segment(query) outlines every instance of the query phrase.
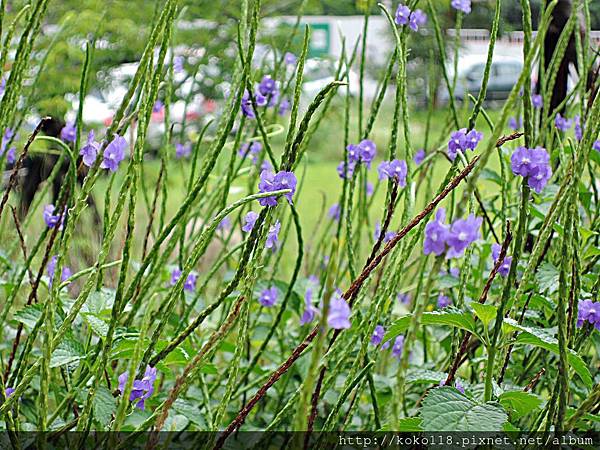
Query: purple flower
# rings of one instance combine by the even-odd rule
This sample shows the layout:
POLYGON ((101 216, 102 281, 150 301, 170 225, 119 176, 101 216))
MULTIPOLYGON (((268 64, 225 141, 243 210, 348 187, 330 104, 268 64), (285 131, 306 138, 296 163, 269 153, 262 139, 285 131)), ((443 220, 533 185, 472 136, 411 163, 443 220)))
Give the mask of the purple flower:
MULTIPOLYGON (((156 380, 156 368, 151 367, 148 365, 145 370, 144 377, 140 380, 134 380, 132 390, 129 399, 131 401, 137 401, 136 405, 139 409, 144 410, 145 400, 151 396, 154 391, 154 384, 156 380)), ((119 390, 123 395, 128 377, 128 372, 124 371, 118 378, 118 384, 119 390)))
POLYGON ((427 224, 425 228, 425 233, 424 246, 423 250, 425 255, 432 253, 438 256, 442 255, 446 248, 446 243, 449 233, 449 226, 444 223, 445 219, 445 209, 440 207, 436 213, 435 219, 427 224))
POLYGON ((451 305, 452 304, 452 300, 448 297, 445 295, 440 293, 437 300, 437 306, 439 309, 443 309, 451 305))
POLYGON ((426 156, 426 153, 424 149, 419 149, 415 154, 413 160, 416 165, 420 165, 422 163, 426 156))
POLYGON ((338 289, 331 297, 327 320, 328 326, 334 329, 346 329, 351 327, 351 324, 349 320, 350 314, 350 308, 348 304, 341 295, 338 289))
POLYGON ((479 143, 483 138, 483 133, 479 132, 474 129, 473 129, 466 134, 465 139, 465 149, 475 150, 475 149, 479 143))
POLYGON ((372 195, 374 191, 374 187, 372 183, 368 181, 367 180, 365 188, 367 196, 371 196, 372 195))
POLYGON ((75 142, 76 138, 76 129, 73 122, 67 122, 65 126, 61 129, 60 136, 63 141, 72 143, 75 142))
MULTIPOLYGON (((184 283, 184 290, 191 292, 195 291, 195 286, 197 278, 197 275, 191 272, 187 277, 184 283)), ((174 286, 182 275, 182 271, 178 268, 172 269, 171 275, 170 286, 174 286)))
POLYGON ((87 141, 85 145, 81 148, 79 153, 82 157, 83 162, 87 167, 91 167, 96 160, 100 147, 99 143, 95 141, 94 131, 90 130, 88 134, 87 141))
POLYGON ((401 4, 399 4, 396 11, 395 16, 395 23, 398 25, 406 25, 409 21, 409 17, 410 19, 411 12, 408 6, 401 4))
POLYGON ((153 113, 159 113, 163 111, 164 105, 161 100, 156 100, 154 104, 153 105, 153 110, 152 108, 153 113))
POLYGON ((593 149, 600 152, 600 140, 596 140, 593 145, 593 149))
POLYGON ((61 216, 55 213, 56 209, 53 204, 49 204, 44 207, 43 213, 43 217, 46 224, 49 228, 53 228, 58 225, 60 231, 62 229, 64 221, 64 212, 61 216))
POLYGON ((519 118, 511 117, 508 122, 509 128, 516 131, 522 127, 523 122, 521 118, 519 118))
MULTIPOLYGON (((14 136, 14 132, 11 128, 7 127, 1 141, 0 148, 0 157, 4 154, 9 143, 14 136)), ((16 157, 16 147, 11 147, 6 154, 6 159, 8 164, 14 164, 16 157)))
POLYGON ((8 164, 14 164, 16 160, 16 149, 15 147, 11 147, 8 151, 6 156, 6 160, 8 164))
POLYGON ((477 240, 479 236, 479 229, 482 223, 483 219, 470 214, 466 219, 457 219, 452 225, 447 238, 447 243, 450 248, 447 254, 448 259, 449 258, 462 256, 467 246, 477 240))
POLYGON ((395 159, 391 161, 382 161, 378 167, 379 177, 380 180, 387 179, 393 179, 397 181, 400 187, 406 186, 407 166, 406 162, 402 160, 395 159))
POLYGON ((572 121, 564 117, 559 113, 558 112, 555 118, 555 125, 558 130, 561 131, 565 132, 570 129, 572 125, 572 121))
POLYGON ((272 307, 277 302, 278 296, 278 291, 276 287, 272 287, 270 288, 264 289, 261 293, 259 297, 259 301, 262 306, 268 307, 272 307))
POLYGON ((341 210, 339 204, 335 203, 329 209, 328 214, 331 219, 339 222, 341 210))
POLYGON ((405 336, 401 335, 395 338, 394 344, 392 348, 392 356, 393 356, 399 359, 401 358, 404 344, 404 337, 405 336))
POLYGON ((258 160, 258 156, 262 150, 262 144, 256 140, 252 142, 243 144, 238 151, 238 155, 243 158, 245 158, 250 155, 252 157, 252 161, 255 165, 258 160))
MULTIPOLYGON (((512 261, 512 256, 505 256, 498 270, 501 276, 505 277, 508 275, 512 261)), ((492 246, 492 256, 495 264, 497 263, 500 255, 501 247, 499 244, 495 243, 492 246)))
POLYGON ((256 92, 255 95, 255 99, 257 107, 263 107, 267 105, 268 101, 267 96, 264 95, 259 92, 256 92))
POLYGON ((184 58, 181 56, 175 56, 173 59, 173 69, 175 73, 180 73, 184 71, 184 58))
POLYGON ((583 300, 578 302, 578 314, 577 327, 582 327, 586 321, 593 325, 596 329, 600 330, 600 302, 594 302, 590 300, 583 300))
MULTIPOLYGON (((57 256, 53 256, 48 264, 47 272, 49 279, 49 286, 51 287, 55 273, 57 260, 57 256)), ((65 266, 62 270, 61 275, 61 282, 65 281, 73 274, 70 268, 65 266)))
POLYGON ((409 26, 414 32, 418 31, 419 27, 419 26, 423 26, 426 24, 427 20, 427 16, 422 10, 418 9, 417 9, 411 13, 409 19, 409 26))
POLYGON ((184 157, 189 157, 191 153, 191 146, 189 143, 183 144, 178 142, 175 146, 175 155, 177 159, 180 159, 184 157))
POLYGON ((5 92, 6 84, 6 80, 4 76, 3 75, 0 79, 0 97, 5 92))
POLYGON ((290 101, 286 98, 283 98, 279 106, 278 115, 280 116, 284 116, 291 109, 291 105, 290 101))
POLYGON ((452 133, 449 140, 448 145, 448 155, 453 162, 455 160, 458 151, 463 151, 466 147, 466 129, 462 129, 452 133))
MULTIPOLYGON (((297 180, 293 172, 280 171, 276 175, 271 171, 263 170, 260 175, 259 188, 259 192, 263 193, 286 189, 291 189, 291 192, 284 194, 290 205, 292 202, 292 198, 296 190, 297 180)), ((259 203, 263 206, 277 206, 277 196, 270 196, 259 199, 259 203)))
POLYGON ((265 75, 259 84, 258 89, 259 93, 266 97, 267 96, 268 96, 274 92, 276 88, 276 84, 272 77, 268 75, 265 75))
POLYGON ((369 167, 376 154, 376 146, 374 142, 370 140, 365 139, 358 144, 358 148, 360 157, 360 162, 364 163, 368 167, 369 167))
POLYGON ((284 61, 286 65, 294 65, 297 63, 297 59, 296 55, 290 52, 286 52, 284 56, 284 61))
POLYGON ((305 293, 305 309, 300 320, 300 325, 304 325, 313 321, 316 314, 320 311, 312 305, 312 297, 313 287, 308 287, 305 293))
POLYGON ((359 163, 360 161, 360 150, 358 145, 356 144, 349 144, 346 148, 346 149, 348 153, 348 162, 353 163, 359 163))
POLYGON ((244 221, 245 219, 245 223, 242 227, 242 231, 246 232, 250 232, 253 228, 259 216, 258 213, 257 213, 253 211, 249 211, 245 216, 244 221))
POLYGON ((15 389, 11 387, 6 387, 5 392, 5 397, 7 398, 11 396, 14 393, 15 389))
POLYGON ((451 0, 451 5, 453 8, 466 14, 469 14, 471 11, 471 0, 451 0))
POLYGON ((343 179, 347 179, 352 177, 355 169, 356 163, 354 162, 348 161, 347 165, 344 161, 341 161, 337 167, 337 170, 339 177, 343 179))
POLYGON ((459 278, 460 274, 460 269, 456 267, 452 267, 448 272, 450 276, 454 277, 455 278, 459 278))
POLYGON ((255 118, 255 115, 250 96, 249 92, 246 90, 241 100, 241 107, 243 115, 244 115, 249 118, 255 118))
POLYGON ((217 224, 216 230, 222 231, 226 231, 230 229, 231 227, 231 221, 229 217, 224 217, 218 225, 217 224))
MULTIPOLYGON (((370 341, 372 345, 378 346, 381 344, 385 335, 385 330, 383 326, 381 325, 377 325, 374 331, 370 341)), ((390 344, 389 340, 381 345, 381 349, 384 350, 388 348, 390 344)))
POLYGON ((574 118, 574 124, 575 122, 574 130, 575 136, 577 140, 577 141, 581 141, 583 137, 583 128, 581 124, 580 116, 576 115, 574 118))
POLYGON ((410 303, 411 301, 411 295, 408 293, 398 293, 397 296, 397 300, 402 304, 406 305, 410 303))
POLYGON ((534 108, 538 109, 542 108, 543 104, 543 99, 541 95, 539 94, 532 94, 531 100, 534 107, 534 108))
POLYGON ((525 147, 518 147, 511 156, 511 168, 514 174, 526 177, 528 181, 528 185, 538 193, 540 193, 547 183, 552 174, 549 155, 545 149, 541 147, 537 147, 533 149, 529 149, 525 147))
POLYGON ((270 227, 267 236, 265 247, 274 251, 277 249, 278 239, 279 234, 281 226, 281 224, 278 220, 276 223, 270 227))
POLYGON ((125 150, 127 147, 127 143, 124 137, 119 135, 115 135, 114 139, 108 144, 104 151, 103 156, 103 160, 100 167, 104 169, 108 169, 112 172, 116 172, 118 168, 120 162, 124 159, 125 155, 125 150))
MULTIPOLYGON (((457 380, 456 380, 454 384, 454 386, 457 390, 463 394, 465 394, 465 392, 464 388, 461 383, 457 380)), ((445 386, 445 382, 446 380, 444 377, 440 382, 439 386, 445 386)))

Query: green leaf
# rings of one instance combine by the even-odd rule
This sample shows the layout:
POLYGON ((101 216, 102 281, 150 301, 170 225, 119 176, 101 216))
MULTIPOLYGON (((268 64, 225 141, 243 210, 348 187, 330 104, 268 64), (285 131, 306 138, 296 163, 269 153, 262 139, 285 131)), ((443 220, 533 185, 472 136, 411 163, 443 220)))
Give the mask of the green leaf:
POLYGON ((183 399, 177 399, 173 404, 173 410, 180 414, 184 416, 191 422, 200 427, 207 427, 203 417, 198 408, 193 405, 188 401, 183 399))
POLYGON ((509 417, 499 404, 490 402, 484 403, 477 402, 467 397, 454 388, 444 386, 430 390, 423 402, 420 412, 423 430, 428 431, 483 431, 488 432, 501 430, 509 417))
MULTIPOLYGON (((421 319, 421 325, 445 325, 465 330, 479 337, 475 330, 475 322, 471 313, 453 308, 446 308, 442 311, 424 312, 421 319)), ((388 341, 402 334, 408 329, 412 315, 406 315, 397 320, 389 329, 385 336, 384 341, 388 341)))
MULTIPOLYGON (((559 351, 558 342, 556 338, 546 330, 538 328, 524 326, 520 325, 513 319, 508 318, 504 320, 504 326, 521 332, 516 339, 515 344, 523 344, 536 346, 552 352, 558 355, 559 351)), ((591 374, 587 366, 581 357, 572 349, 568 349, 568 360, 569 364, 579 376, 587 387, 591 388, 593 383, 591 374)))
POLYGON ((109 327, 107 323, 95 314, 91 313, 83 313, 82 315, 84 319, 89 325, 95 334, 102 338, 106 337, 109 327))
POLYGON ((41 316, 42 312, 43 304, 32 304, 34 305, 29 305, 18 311, 14 314, 13 319, 23 324, 31 329, 33 328, 41 316))
POLYGON ((111 308, 114 300, 115 295, 115 291, 107 288, 103 288, 99 291, 95 291, 90 294, 84 305, 84 311, 87 311, 97 315, 101 314, 104 311, 111 308))
POLYGON ((550 295, 555 292, 558 288, 559 278, 559 271, 555 266, 548 262, 544 262, 539 268, 536 274, 536 279, 538 282, 540 289, 540 293, 546 292, 550 295))
POLYGON ((444 372, 422 369, 410 369, 407 374, 406 379, 406 383, 429 384, 433 383, 438 384, 443 380, 447 378, 448 374, 444 372))
POLYGON ((528 414, 533 411, 540 408, 542 401, 539 397, 531 393, 520 391, 507 391, 500 395, 498 401, 508 410, 512 410, 513 414, 510 416, 517 419, 528 414))
POLYGON ((116 400, 108 389, 102 386, 101 385, 98 389, 94 398, 93 408, 94 412, 94 419, 99 422, 103 426, 107 426, 110 422, 112 418, 112 414, 115 412, 116 406, 116 400))
POLYGON ((56 349, 52 354, 50 364, 51 368, 59 367, 67 364, 71 364, 85 358, 85 354, 83 344, 75 339, 71 336, 69 336, 62 341, 61 341, 56 349))
POLYGON ((470 305, 474 311, 475 315, 480 319, 486 328, 492 320, 496 317, 497 313, 497 307, 493 305, 486 304, 482 304, 478 302, 471 302, 470 305))
POLYGON ((398 426, 397 430, 401 432, 420 432, 424 430, 421 425, 422 419, 418 417, 406 417, 408 418, 403 418, 398 421, 398 426))

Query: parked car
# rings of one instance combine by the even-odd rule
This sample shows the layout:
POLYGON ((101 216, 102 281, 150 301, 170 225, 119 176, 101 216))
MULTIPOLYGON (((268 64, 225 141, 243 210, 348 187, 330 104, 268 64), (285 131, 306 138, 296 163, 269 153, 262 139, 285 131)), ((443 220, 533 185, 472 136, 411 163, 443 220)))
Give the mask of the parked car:
MULTIPOLYGON (((516 83, 523 69, 523 64, 522 59, 503 56, 494 56, 492 62, 486 94, 486 101, 490 101, 505 100, 508 96, 516 83)), ((477 97, 481 88, 486 64, 486 55, 470 55, 460 59, 458 63, 455 92, 454 93, 456 100, 462 101, 470 94, 477 97)), ((447 103, 449 99, 449 93, 444 83, 440 89, 439 97, 442 103, 447 103)), ((450 80, 453 80, 454 76, 453 64, 451 63, 448 69, 450 80)))

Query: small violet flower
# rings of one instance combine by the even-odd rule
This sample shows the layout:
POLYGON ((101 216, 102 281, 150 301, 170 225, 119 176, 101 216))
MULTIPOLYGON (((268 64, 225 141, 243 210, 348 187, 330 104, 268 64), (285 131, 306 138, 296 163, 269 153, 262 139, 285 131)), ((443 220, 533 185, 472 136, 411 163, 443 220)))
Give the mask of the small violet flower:
POLYGON ((452 0, 451 3, 452 8, 453 8, 464 13, 465 14, 469 14, 471 11, 471 0, 452 0))
POLYGON ((396 357, 396 358, 400 359, 402 355, 404 344, 404 337, 405 336, 401 335, 395 338, 394 344, 392 348, 392 356, 396 357))
POLYGON ((559 113, 558 112, 555 118, 555 124, 556 128, 560 131, 565 132, 570 129, 572 125, 572 121, 567 118, 564 117, 559 113))
MULTIPOLYGON (((505 256, 498 270, 498 272, 502 277, 506 277, 508 275, 512 261, 512 256, 505 256)), ((497 263, 500 255, 501 247, 499 244, 495 243, 492 246, 492 256, 495 264, 497 263)))
MULTIPOLYGON (((284 194, 289 203, 292 204, 292 198, 296 190, 297 180, 293 172, 281 171, 276 174, 268 170, 263 170, 260 175, 259 188, 259 192, 263 193, 286 189, 290 189, 291 192, 284 194)), ((276 196, 270 196, 268 197, 260 198, 259 203, 263 206, 276 206, 278 201, 276 196)))
POLYGON ((550 159, 549 155, 545 149, 539 146, 533 149, 529 149, 521 146, 516 149, 511 156, 511 168, 514 174, 528 179, 528 185, 538 193, 542 191, 552 174, 552 170, 550 166, 550 159))
POLYGON ((68 143, 74 143, 76 139, 76 130, 75 126, 73 122, 67 122, 65 126, 61 129, 60 136, 62 140, 68 143))
POLYGON ((331 299, 330 302, 327 320, 328 326, 334 329, 347 329, 351 327, 351 324, 349 320, 350 314, 350 308, 347 302, 341 295, 340 291, 336 290, 331 299))
POLYGON ((541 95, 539 94, 532 94, 531 100, 534 107, 534 108, 538 109, 542 108, 543 104, 543 99, 541 95))
MULTIPOLYGON (((53 256, 48 264, 47 272, 49 280, 49 285, 51 288, 55 273, 57 260, 57 256, 53 256)), ((61 275, 61 282, 65 281, 72 275, 72 271, 69 267, 65 266, 62 270, 61 275)))
POLYGON ((380 180, 387 179, 391 179, 397 181, 400 187, 406 187, 407 166, 406 162, 402 160, 395 159, 391 161, 382 161, 378 167, 379 178, 380 180))
POLYGON ((245 216, 244 220, 246 221, 242 227, 242 231, 246 232, 250 232, 253 228, 259 216, 258 213, 257 213, 253 211, 249 211, 245 216))
POLYGON ((443 309, 451 305, 452 304, 452 300, 447 296, 443 294, 439 294, 437 301, 437 306, 439 309, 443 309))
POLYGON ((286 65, 294 65, 297 63, 297 59, 296 55, 290 52, 286 52, 284 56, 284 61, 286 65))
POLYGON ((276 287, 272 287, 264 290, 260 293, 259 301, 262 306, 268 307, 272 307, 277 302, 278 296, 278 291, 276 287))
POLYGON ((328 214, 331 219, 339 223, 341 210, 339 204, 335 203, 329 209, 328 214))
MULTIPOLYGON (((145 400, 149 398, 154 391, 154 384, 156 380, 156 368, 151 367, 148 365, 145 370, 144 377, 140 380, 134 380, 132 390, 129 399, 131 401, 137 401, 136 405, 139 409, 144 410, 145 400)), ((124 371, 118 378, 118 384, 119 390, 123 395, 128 378, 128 372, 124 371)))
POLYGON ((56 209, 53 204, 49 204, 44 207, 43 213, 43 217, 46 224, 49 228, 53 228, 57 226, 59 227, 59 230, 62 230, 64 219, 64 213, 62 215, 55 214, 56 209))
POLYGON ((191 146, 189 143, 183 144, 178 142, 175 146, 175 155, 177 159, 186 158, 190 156, 191 154, 191 146))
POLYGON ((114 139, 108 144, 104 151, 103 156, 103 160, 100 167, 104 169, 108 169, 112 172, 116 172, 120 163, 125 157, 125 150, 127 147, 127 143, 124 137, 119 135, 115 135, 114 139))
POLYGON ((99 143, 95 141, 95 135, 93 130, 90 130, 88 134, 87 141, 85 145, 81 148, 79 153, 82 157, 83 164, 90 168, 96 160, 100 147, 99 143))
POLYGON ((420 165, 422 163, 426 156, 426 153, 424 149, 419 149, 415 154, 413 160, 416 165, 420 165))
POLYGON ((600 302, 594 302, 591 300, 583 300, 578 302, 578 314, 577 327, 581 328, 586 321, 593 325, 596 329, 600 330, 600 302))
POLYGON ((277 251, 278 238, 281 226, 281 223, 277 220, 276 223, 270 227, 267 236, 265 247, 274 251, 277 251))
MULTIPOLYGON (((197 275, 191 272, 187 277, 184 283, 184 290, 190 292, 194 292, 197 278, 197 275)), ((182 274, 181 268, 174 268, 171 273, 170 285, 173 286, 177 283, 182 274)))

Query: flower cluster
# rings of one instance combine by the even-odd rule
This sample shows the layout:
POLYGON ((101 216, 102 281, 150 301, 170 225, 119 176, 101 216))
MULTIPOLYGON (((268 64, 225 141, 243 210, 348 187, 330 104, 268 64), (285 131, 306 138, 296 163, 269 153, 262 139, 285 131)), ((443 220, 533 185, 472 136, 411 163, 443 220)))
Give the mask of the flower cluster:
MULTIPOLYGON (((154 391, 154 384, 156 380, 156 368, 151 367, 148 365, 145 370, 144 377, 140 380, 133 380, 133 387, 129 399, 132 402, 137 400, 136 407, 144 411, 145 400, 149 398, 154 391)), ((118 376, 118 388, 122 395, 124 393, 128 378, 128 372, 126 371, 118 376)))
POLYGON ((347 151, 347 163, 342 160, 337 167, 337 171, 341 179, 352 177, 356 168, 356 166, 362 163, 369 169, 371 164, 376 155, 376 146, 373 141, 366 139, 357 144, 349 144, 346 149, 347 151))
POLYGON ((320 313, 320 310, 312 304, 313 289, 319 289, 319 283, 317 278, 312 274, 309 278, 309 283, 306 289, 305 294, 305 309, 301 317, 300 322, 301 325, 304 325, 313 321, 316 315, 320 313))
MULTIPOLYGON (((381 345, 381 350, 389 349, 390 341, 387 341, 382 344, 385 334, 385 328, 381 325, 377 325, 371 337, 370 341, 372 345, 377 346, 381 345)), ((401 357, 404 344, 404 336, 400 335, 395 338, 393 347, 392 348, 392 355, 398 359, 401 357)))
POLYGON ((175 146, 175 157, 178 159, 184 158, 188 158, 191 154, 191 152, 192 148, 190 143, 176 143, 175 146))
POLYGON ((464 153, 467 149, 473 151, 477 146, 483 137, 483 134, 474 129, 467 132, 466 127, 452 133, 448 145, 448 157, 453 161, 454 161, 459 151, 464 153))
MULTIPOLYGON (((280 93, 276 81, 269 75, 265 75, 256 88, 253 94, 254 100, 257 107, 275 107, 279 104, 278 115, 283 115, 289 110, 290 106, 289 100, 285 99, 279 102, 280 93)), ((255 112, 252 103, 252 99, 249 91, 245 91, 241 101, 241 108, 244 115, 249 118, 255 118, 255 112)))
POLYGON ((538 147, 531 149, 524 147, 518 147, 511 156, 511 168, 514 174, 528 179, 528 185, 538 193, 542 191, 552 174, 552 170, 550 166, 550 158, 548 152, 543 147, 538 147))
POLYGON ((465 14, 469 14, 471 11, 471 0, 452 0, 451 3, 452 8, 453 8, 464 13, 465 14))
MULTIPOLYGON (((512 261, 512 256, 505 256, 498 270, 498 272, 501 276, 505 277, 508 275, 512 261)), ((492 256, 495 264, 497 263, 500 255, 501 247, 499 244, 495 243, 492 246, 492 256)))
POLYGON ((397 25, 408 25, 413 31, 417 32, 420 26, 424 26, 427 21, 427 16, 422 10, 418 9, 411 11, 409 7, 403 4, 399 4, 396 11, 395 16, 395 21, 397 25))
MULTIPOLYGON (((291 189, 291 192, 284 194, 290 204, 292 203, 292 198, 296 190, 297 180, 293 172, 281 171, 276 174, 268 170, 263 170, 260 175, 259 187, 259 192, 264 193, 287 189, 291 189)), ((276 206, 278 201, 276 196, 270 196, 259 199, 259 203, 263 206, 276 206)))
POLYGON ((277 249, 279 233, 281 228, 281 224, 279 220, 277 220, 274 225, 271 226, 267 234, 267 240, 266 238, 265 248, 271 249, 275 252, 277 249))
POLYGON ((577 327, 582 327, 586 321, 593 325, 596 329, 600 330, 600 302, 594 302, 590 300, 584 300, 578 302, 578 312, 577 327))
POLYGON ((439 256, 445 253, 447 258, 452 258, 461 257, 468 246, 479 238, 479 229, 482 223, 482 218, 478 218, 471 214, 465 219, 457 219, 450 225, 444 223, 445 219, 445 209, 441 208, 436 212, 435 219, 427 224, 425 228, 424 254, 428 254, 432 253, 439 256))
POLYGON ((440 293, 437 300, 437 306, 439 309, 443 309, 451 305, 453 303, 452 302, 451 298, 441 293, 440 293))
POLYGON ((402 160, 395 159, 391 161, 382 161, 378 167, 379 180, 389 179, 394 180, 398 183, 400 187, 406 186, 407 166, 406 161, 402 160))
MULTIPOLYGON (((49 285, 51 288, 55 273, 57 260, 57 256, 53 256, 48 264, 47 272, 49 280, 49 285)), ((66 266, 62 268, 61 277, 61 282, 66 281, 72 274, 72 270, 66 266)))
POLYGON ((259 215, 255 212, 253 211, 249 211, 245 216, 244 220, 245 222, 243 226, 242 227, 242 231, 246 232, 250 232, 253 228, 259 215))
POLYGON ((573 122, 569 119, 564 117, 559 113, 557 113, 555 119, 555 125, 558 130, 564 132, 568 131, 571 127, 573 122))
MULTIPOLYGON (((191 292, 195 291, 195 287, 197 279, 197 275, 191 272, 187 277, 184 283, 184 290, 191 292)), ((175 267, 171 273, 170 286, 174 286, 182 275, 181 269, 175 267)))
POLYGON ((252 142, 243 144, 238 151, 238 155, 242 158, 246 158, 250 156, 253 163, 255 164, 258 162, 258 158, 263 148, 261 143, 257 141, 252 142))

